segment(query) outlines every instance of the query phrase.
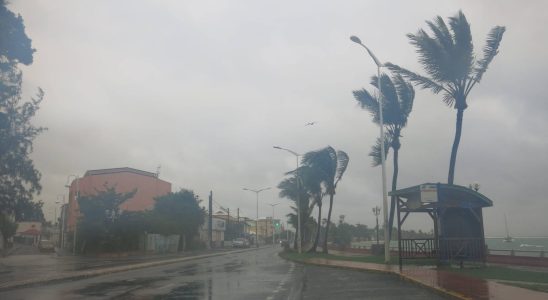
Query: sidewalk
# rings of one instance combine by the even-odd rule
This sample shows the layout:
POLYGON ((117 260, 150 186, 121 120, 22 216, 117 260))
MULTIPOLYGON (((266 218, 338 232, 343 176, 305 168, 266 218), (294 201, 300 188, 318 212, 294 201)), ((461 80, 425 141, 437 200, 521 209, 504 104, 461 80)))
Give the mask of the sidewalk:
POLYGON ((326 259, 322 258, 312 258, 307 262, 317 265, 329 266, 383 272, 396 274, 405 279, 460 299, 498 299, 502 300, 511 299, 544 300, 548 299, 548 294, 511 286, 501 284, 494 281, 464 276, 445 271, 440 271, 431 268, 416 266, 406 266, 400 273, 398 265, 389 265, 370 263, 347 261, 326 259))
POLYGON ((203 252, 197 252, 163 256, 149 256, 135 257, 120 259, 106 259, 71 256, 39 255, 23 255, 11 256, 7 258, 0 259, 0 291, 32 285, 56 282, 90 277, 119 272, 185 261, 247 251, 255 250, 257 248, 250 248, 239 250, 218 250, 203 252))

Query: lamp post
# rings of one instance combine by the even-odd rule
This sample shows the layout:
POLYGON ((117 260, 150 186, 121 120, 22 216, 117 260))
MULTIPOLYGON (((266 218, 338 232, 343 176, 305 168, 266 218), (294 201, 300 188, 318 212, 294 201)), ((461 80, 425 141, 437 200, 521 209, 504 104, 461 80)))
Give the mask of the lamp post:
POLYGON ((381 150, 382 183, 383 203, 384 229, 385 257, 385 262, 390 262, 389 242, 389 238, 388 217, 388 210, 387 195, 386 182, 385 159, 385 145, 383 115, 383 97, 381 83, 381 77, 380 68, 384 66, 376 57, 369 48, 364 45, 359 38, 355 36, 351 36, 350 39, 361 46, 366 50, 377 66, 377 85, 379 93, 378 95, 379 107, 381 150))
MULTIPOLYGON (((67 179, 67 183, 66 183, 65 187, 69 188, 69 198, 70 196, 70 189, 71 185, 69 185, 70 179, 72 177, 74 177, 76 181, 76 194, 74 195, 73 206, 74 204, 78 200, 79 194, 79 176, 75 175, 69 175, 67 179)), ((76 254, 76 248, 77 228, 77 217, 75 214, 75 221, 73 229, 73 254, 76 254)), ((70 197, 69 200, 70 202, 70 197)))
POLYGON ((258 242, 258 219, 259 221, 258 213, 258 207, 259 193, 263 191, 271 189, 270 187, 265 187, 267 188, 264 188, 256 190, 245 188, 243 188, 243 190, 250 191, 256 193, 256 239, 255 241, 257 249, 259 247, 258 242))
POLYGON ((380 207, 376 206, 372 209, 374 215, 376 216, 376 238, 377 246, 379 243, 379 231, 378 216, 380 213, 380 207))
POLYGON ((281 203, 277 203, 273 204, 269 204, 272 208, 272 223, 271 221, 273 230, 272 233, 272 242, 274 248, 275 240, 275 234, 274 217, 274 210, 275 206, 280 204, 281 203))
POLYGON ((58 205, 60 197, 62 200, 62 202, 60 214, 60 219, 61 219, 59 223, 60 237, 59 245, 58 246, 62 249, 64 249, 64 236, 65 220, 63 211, 63 207, 65 204, 65 196, 61 194, 59 194, 58 196, 57 194, 57 198, 56 205, 57 203, 58 205))
MULTIPOLYGON (((297 227, 298 253, 302 253, 301 227, 301 219, 300 190, 299 186, 300 184, 300 180, 298 172, 296 172, 296 176, 297 182, 297 220, 298 222, 297 227)), ((299 156, 301 155, 296 152, 289 149, 277 146, 273 146, 273 148, 286 151, 292 154, 296 157, 296 171, 299 167, 299 156)))

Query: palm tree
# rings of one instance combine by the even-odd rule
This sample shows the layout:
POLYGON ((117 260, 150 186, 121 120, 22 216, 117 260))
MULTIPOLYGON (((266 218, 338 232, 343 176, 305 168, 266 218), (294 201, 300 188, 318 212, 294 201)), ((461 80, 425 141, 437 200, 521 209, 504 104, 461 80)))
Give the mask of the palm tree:
MULTIPOLYGON (((315 206, 318 206, 318 215, 317 220, 321 220, 322 208, 322 201, 325 194, 322 190, 322 184, 324 179, 323 172, 312 167, 308 166, 301 166, 295 172, 298 176, 300 180, 300 184, 306 192, 309 198, 312 202, 309 209, 311 214, 315 206)), ((321 222, 317 221, 316 224, 316 228, 314 240, 312 247, 306 252, 312 253, 316 252, 319 240, 321 229, 321 222)))
MULTIPOLYGON (((297 237, 299 232, 305 232, 301 229, 304 227, 304 221, 309 219, 311 211, 309 207, 310 198, 308 193, 302 186, 301 184, 298 184, 298 178, 295 173, 293 176, 285 179, 280 182, 277 187, 280 189, 279 196, 282 198, 287 198, 294 201, 298 206, 297 199, 299 199, 300 205, 301 221, 301 228, 298 228, 297 215, 298 207, 292 207, 296 214, 291 213, 286 216, 290 217, 288 222, 296 228, 296 232, 295 236, 297 237)), ((294 248, 297 249, 297 244, 298 240, 295 237, 294 244, 294 248)), ((301 234, 301 242, 303 239, 304 234, 301 234)))
POLYGON ((325 194, 329 195, 330 199, 326 228, 325 229, 325 237, 323 243, 323 252, 328 254, 327 243, 327 239, 331 217, 334 196, 336 191, 337 184, 341 180, 343 175, 347 168, 349 160, 349 156, 343 151, 337 151, 329 145, 327 147, 319 150, 306 153, 303 157, 302 163, 304 166, 308 166, 314 169, 322 179, 322 183, 325 189, 325 194))
MULTIPOLYGON (((397 181, 399 169, 398 164, 398 156, 401 145, 400 140, 401 134, 401 130, 406 126, 409 115, 412 109, 415 93, 411 84, 405 81, 401 75, 395 75, 392 79, 384 73, 381 77, 382 95, 384 100, 383 105, 383 123, 386 128, 385 143, 385 155, 388 154, 389 149, 393 148, 393 166, 392 191, 397 190, 397 181)), ((370 112, 373 117, 373 121, 378 124, 380 119, 379 110, 380 105, 378 97, 373 96, 367 90, 363 89, 353 92, 355 98, 362 108, 370 112)), ((377 166, 382 163, 381 152, 381 141, 379 137, 369 154, 373 159, 372 166, 377 166)), ((396 201, 395 196, 392 195, 390 209, 389 228, 392 228, 396 201)), ((377 76, 373 76, 370 84, 377 88, 378 83, 377 76)))
POLYGON ((480 82, 489 65, 497 54, 499 46, 506 28, 498 25, 492 28, 487 37, 486 44, 483 50, 483 58, 476 60, 473 47, 470 25, 461 10, 455 16, 449 18, 449 28, 439 15, 435 20, 426 22, 433 34, 433 37, 421 28, 416 34, 408 34, 411 44, 414 45, 419 56, 419 60, 429 77, 420 75, 394 64, 389 63, 385 64, 390 70, 400 74, 422 88, 429 89, 436 94, 443 92, 443 102, 449 106, 453 106, 457 110, 456 129, 450 160, 448 178, 448 183, 453 185, 456 158, 462 130, 463 113, 467 106, 467 97, 474 86, 480 82))

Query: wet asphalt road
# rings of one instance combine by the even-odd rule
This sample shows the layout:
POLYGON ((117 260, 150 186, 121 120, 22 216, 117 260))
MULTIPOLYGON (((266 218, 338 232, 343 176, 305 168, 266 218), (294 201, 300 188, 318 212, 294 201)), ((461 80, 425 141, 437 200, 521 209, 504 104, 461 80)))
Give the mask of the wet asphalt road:
POLYGON ((278 257, 279 248, 263 248, 258 250, 219 256, 107 275, 69 282, 11 290, 0 293, 0 299, 177 299, 264 299, 268 300, 287 299, 445 299, 439 295, 398 278, 393 275, 314 266, 307 266, 286 261, 278 257))

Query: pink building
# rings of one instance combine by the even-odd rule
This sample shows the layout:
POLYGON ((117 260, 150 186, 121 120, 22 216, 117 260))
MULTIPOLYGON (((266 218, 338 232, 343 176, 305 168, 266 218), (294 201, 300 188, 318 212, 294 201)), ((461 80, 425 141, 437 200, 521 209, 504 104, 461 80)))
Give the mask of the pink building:
POLYGON ((67 220, 67 231, 73 231, 75 221, 79 213, 78 208, 78 204, 75 200, 76 191, 81 196, 95 195, 97 190, 101 191, 105 190, 105 186, 110 187, 115 187, 117 193, 126 193, 136 190, 135 195, 120 205, 120 210, 133 211, 140 211, 152 209, 154 205, 154 198, 165 195, 171 192, 171 183, 165 181, 158 178, 157 174, 126 167, 127 168, 118 168, 95 170, 87 171, 83 177, 72 181, 69 190, 69 206, 67 220))

